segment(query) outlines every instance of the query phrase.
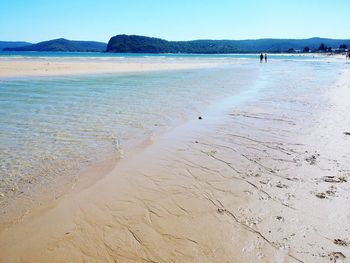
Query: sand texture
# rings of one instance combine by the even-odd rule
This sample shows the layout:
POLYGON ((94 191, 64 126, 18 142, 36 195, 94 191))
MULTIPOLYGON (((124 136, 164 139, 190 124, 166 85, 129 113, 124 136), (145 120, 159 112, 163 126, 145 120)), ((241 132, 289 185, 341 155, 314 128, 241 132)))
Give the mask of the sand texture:
POLYGON ((301 92, 297 89, 266 90, 263 96, 253 98, 219 118, 204 115, 202 120, 195 120, 168 133, 140 153, 124 159, 101 180, 72 192, 47 206, 39 207, 14 224, 0 231, 0 262, 182 262, 350 262, 350 134, 350 70, 343 72, 332 86, 301 92))
POLYGON ((85 61, 79 61, 72 59, 58 60, 53 58, 39 59, 15 59, 0 59, 0 77, 12 77, 35 76, 49 76, 72 75, 82 74, 85 75, 91 74, 110 73, 140 72, 149 71, 174 70, 191 69, 215 66, 215 63, 203 62, 186 62, 182 61, 178 62, 164 61, 165 62, 159 61, 157 62, 147 61, 123 62, 119 61, 103 61, 95 59, 89 59, 85 61))
MULTIPOLYGON (((189 58, 180 58, 164 57, 128 59, 109 58, 105 59, 103 57, 97 58, 90 57, 84 58, 64 57, 60 58, 56 57, 10 57, 0 57, 0 78, 26 77, 33 76, 51 76, 81 75, 117 73, 153 71, 176 70, 206 68, 210 68, 225 64, 236 63, 233 59, 221 59, 214 56, 210 58, 193 59, 189 58)), ((343 61, 345 56, 339 55, 330 56, 326 57, 319 54, 305 54, 301 55, 295 55, 295 57, 321 57, 318 59, 325 61, 343 61)), ((291 57, 291 54, 278 54, 278 56, 286 56, 291 57)))

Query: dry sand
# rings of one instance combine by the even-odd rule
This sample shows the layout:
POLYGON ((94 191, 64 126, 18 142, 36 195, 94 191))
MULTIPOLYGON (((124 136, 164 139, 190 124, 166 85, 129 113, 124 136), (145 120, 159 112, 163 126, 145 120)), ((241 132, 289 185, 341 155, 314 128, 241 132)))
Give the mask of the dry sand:
POLYGON ((33 210, 18 222, 0 230, 0 262, 236 262, 350 262, 350 136, 343 132, 350 132, 350 70, 342 74, 334 85, 301 94, 293 90, 284 90, 277 94, 274 90, 266 90, 263 96, 251 99, 223 116, 203 116, 203 120, 195 120, 165 135, 143 151, 119 162, 117 166, 100 180, 85 187, 80 187, 55 202, 33 210))
POLYGON ((193 62, 188 61, 172 62, 167 60, 158 62, 146 61, 131 62, 119 61, 104 61, 97 59, 89 59, 78 61, 71 59, 60 60, 53 58, 38 59, 26 58, 18 58, 4 59, 0 58, 0 77, 12 77, 35 76, 47 76, 70 75, 83 74, 116 73, 151 71, 203 68, 204 67, 211 67, 215 66, 215 63, 203 62, 193 62))

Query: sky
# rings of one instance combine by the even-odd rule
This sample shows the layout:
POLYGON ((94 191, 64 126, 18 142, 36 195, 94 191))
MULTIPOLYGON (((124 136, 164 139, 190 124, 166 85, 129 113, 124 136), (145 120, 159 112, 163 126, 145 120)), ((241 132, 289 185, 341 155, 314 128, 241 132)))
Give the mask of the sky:
POLYGON ((0 0, 0 41, 26 41, 34 43, 57 38, 65 38, 73 40, 90 40, 106 42, 113 36, 119 34, 133 34, 157 37, 169 40, 220 39, 294 38, 301 38, 320 37, 350 39, 350 0, 188 0, 0 0))

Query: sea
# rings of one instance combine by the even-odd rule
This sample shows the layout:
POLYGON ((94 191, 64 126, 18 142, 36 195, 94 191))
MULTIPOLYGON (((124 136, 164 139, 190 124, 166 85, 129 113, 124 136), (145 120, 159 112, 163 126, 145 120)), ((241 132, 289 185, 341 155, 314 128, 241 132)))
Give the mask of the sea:
POLYGON ((44 77, 21 77, 0 79, 0 204, 8 196, 19 194, 27 194, 38 185, 42 187, 53 182, 68 181, 75 181, 80 172, 95 163, 114 157, 118 158, 138 147, 142 147, 168 131, 200 116, 204 118, 208 109, 214 105, 225 105, 220 108, 230 108, 239 107, 246 97, 241 95, 258 96, 263 93, 265 88, 283 89, 287 85, 311 89, 320 85, 330 85, 344 66, 341 62, 320 57, 289 55, 269 55, 268 63, 259 63, 258 54, 199 55, 195 54, 120 54, 98 53, 23 52, 0 52, 0 60, 36 59, 41 60, 80 60, 115 61, 174 62, 224 62, 214 68, 146 72, 44 77))

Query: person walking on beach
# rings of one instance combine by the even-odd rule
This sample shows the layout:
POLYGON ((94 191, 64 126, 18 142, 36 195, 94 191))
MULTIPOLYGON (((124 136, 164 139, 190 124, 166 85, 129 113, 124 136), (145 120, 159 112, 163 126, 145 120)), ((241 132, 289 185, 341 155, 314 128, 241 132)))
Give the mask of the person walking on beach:
POLYGON ((267 62, 267 56, 266 52, 264 56, 265 62, 266 64, 267 62))
POLYGON ((262 52, 260 55, 260 63, 264 62, 263 61, 264 56, 262 52))

